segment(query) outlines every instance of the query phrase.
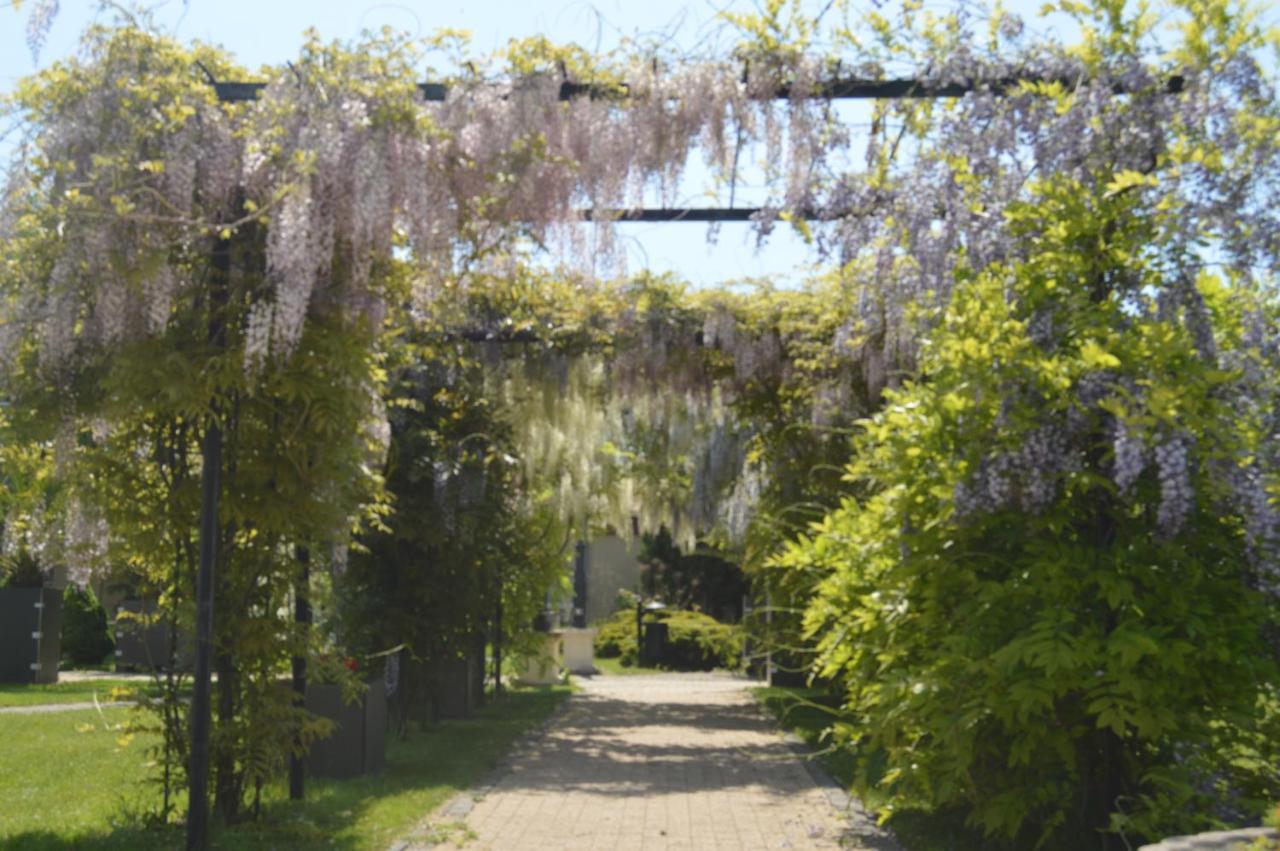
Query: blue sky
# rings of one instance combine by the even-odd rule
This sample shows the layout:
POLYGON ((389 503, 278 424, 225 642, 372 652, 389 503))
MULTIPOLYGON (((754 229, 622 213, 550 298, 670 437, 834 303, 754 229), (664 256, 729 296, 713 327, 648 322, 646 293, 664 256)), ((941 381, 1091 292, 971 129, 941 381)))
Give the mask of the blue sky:
MULTIPOLYGON (((281 0, 171 0, 152 4, 155 22, 175 36, 221 44, 248 67, 280 63, 295 55, 306 28, 313 27, 327 38, 346 39, 385 25, 425 35, 443 26, 471 30, 476 51, 483 53, 503 45, 510 39, 542 33, 557 41, 574 41, 592 49, 607 49, 626 36, 661 38, 697 51, 727 50, 733 37, 717 24, 722 10, 749 11, 755 6, 751 0, 594 0, 523 0, 410 0, 387 3, 340 0, 288 2, 281 0)), ((786 228, 778 228, 763 248, 757 251, 755 236, 746 225, 724 225, 714 246, 708 243, 706 225, 691 224, 635 225, 622 226, 630 270, 671 271, 697 285, 757 276, 785 282, 813 257, 805 245, 786 228)), ((95 18, 105 16, 96 0, 61 0, 61 10, 37 63, 26 46, 24 32, 30 0, 16 13, 8 0, 0 0, 0 91, 8 91, 16 80, 74 51, 80 31, 95 18)), ((684 203, 693 206, 712 205, 701 194, 698 168, 686 182, 684 203)), ((1026 11, 1035 8, 1034 0, 1019 0, 1005 6, 1026 11)), ((822 9, 826 0, 803 0, 806 6, 822 9)), ((759 200, 747 188, 745 201, 759 200)), ((745 196, 740 189, 737 202, 742 205, 745 196)))

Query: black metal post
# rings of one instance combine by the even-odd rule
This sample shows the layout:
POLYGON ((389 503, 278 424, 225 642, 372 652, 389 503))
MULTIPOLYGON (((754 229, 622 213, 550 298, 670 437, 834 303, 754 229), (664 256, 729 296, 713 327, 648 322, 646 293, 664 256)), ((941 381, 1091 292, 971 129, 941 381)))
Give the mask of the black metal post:
MULTIPOLYGON (((312 621, 312 613, 309 600, 310 562, 309 548, 305 547, 298 547, 297 554, 300 570, 297 584, 295 588, 295 621, 305 636, 312 621)), ((290 756, 289 779, 289 794, 291 800, 303 800, 305 793, 305 756, 295 753, 290 756)), ((307 679, 307 662, 304 650, 292 658, 292 685, 300 706, 305 706, 307 679)))
POLYGON ((211 675, 214 573, 217 549, 218 524, 217 520, 220 485, 222 438, 220 426, 211 419, 206 428, 202 443, 202 500, 199 539, 200 557, 196 594, 197 598, 196 650, 191 726, 192 740, 189 775, 189 798, 187 832, 187 851, 203 851, 209 847, 209 807, 207 797, 210 759, 209 746, 211 718, 211 675))
POLYGON ((587 550, 587 543, 581 540, 576 543, 572 624, 573 628, 583 628, 587 627, 586 616, 588 581, 586 568, 587 550))
POLYGON ((637 665, 641 666, 645 665, 643 624, 644 606, 642 601, 636 602, 636 630, 637 652, 637 665))
MULTIPOLYGON (((199 562, 196 587, 197 610, 196 649, 191 722, 191 748, 189 766, 189 793, 186 844, 187 851, 205 851, 210 845, 208 788, 210 759, 212 634, 215 574, 219 531, 218 519, 220 495, 223 440, 216 401, 212 404, 202 441, 201 500, 199 535, 199 562)), ((225 346, 225 323, 222 315, 230 282, 231 256, 231 237, 220 235, 215 243, 211 259, 211 282, 209 306, 209 339, 216 349, 225 346)))
POLYGON ((765 600, 766 615, 765 640, 766 651, 765 656, 765 681, 768 686, 772 686, 774 678, 774 663, 773 659, 774 637, 772 628, 773 614, 771 595, 771 590, 766 585, 765 600))

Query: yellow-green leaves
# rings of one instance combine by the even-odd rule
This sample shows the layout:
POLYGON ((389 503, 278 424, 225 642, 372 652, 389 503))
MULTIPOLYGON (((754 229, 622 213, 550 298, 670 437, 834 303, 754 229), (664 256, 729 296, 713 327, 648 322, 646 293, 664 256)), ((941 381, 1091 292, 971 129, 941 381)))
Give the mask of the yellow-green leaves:
POLYGON ((1085 366, 1090 369, 1099 370, 1111 369, 1121 366, 1121 360, 1109 352, 1096 342, 1088 339, 1080 348, 1080 356, 1085 366))
POLYGON ((1143 187, 1153 187, 1158 185, 1158 178, 1153 174, 1146 174, 1131 170, 1126 170, 1117 174, 1106 186, 1106 197, 1115 196, 1132 189, 1143 187))

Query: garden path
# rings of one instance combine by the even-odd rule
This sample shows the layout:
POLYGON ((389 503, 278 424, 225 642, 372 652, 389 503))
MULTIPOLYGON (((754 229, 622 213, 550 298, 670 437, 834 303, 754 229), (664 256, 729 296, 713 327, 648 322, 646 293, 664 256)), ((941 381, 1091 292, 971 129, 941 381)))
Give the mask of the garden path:
POLYGON ((762 713, 749 693, 752 681, 725 675, 674 674, 649 676, 602 676, 579 680, 581 688, 542 733, 527 741, 511 758, 508 771, 489 788, 457 800, 436 815, 405 848, 427 847, 448 837, 470 849, 649 849, 893 849, 859 806, 808 765, 762 713))

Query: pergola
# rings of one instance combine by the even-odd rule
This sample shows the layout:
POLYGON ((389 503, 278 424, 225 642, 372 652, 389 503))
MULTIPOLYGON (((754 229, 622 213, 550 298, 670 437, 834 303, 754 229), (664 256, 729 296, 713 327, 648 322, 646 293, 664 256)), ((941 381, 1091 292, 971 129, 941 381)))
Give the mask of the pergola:
MULTIPOLYGON (((221 428, 211 421, 202 438, 201 502, 199 536, 199 565, 196 584, 197 602, 196 642, 186 848, 205 849, 209 843, 208 793, 214 569, 216 559, 222 442, 221 428)), ((945 83, 913 78, 887 79, 836 78, 819 84, 800 94, 814 100, 952 99, 977 91, 1003 94, 1029 83, 1059 83, 1070 89, 1086 81, 1079 78, 1051 78, 1029 75, 945 83)), ((628 209, 582 209, 577 214, 581 220, 656 223, 681 222, 753 222, 766 211, 757 207, 645 207, 628 209)), ((231 254, 235 234, 222 233, 212 251, 211 299, 225 300, 231 272, 231 254)), ((267 84, 253 82, 217 81, 210 75, 209 81, 222 103, 255 101, 267 84)), ((627 97, 612 90, 566 80, 559 85, 559 100, 627 97)), ((446 84, 425 81, 416 86, 425 102, 445 102, 450 95, 446 84)), ((210 343, 220 348, 226 344, 226 328, 215 318, 208 329, 210 343)), ((293 797, 302 797, 302 769, 297 759, 291 767, 290 790, 293 797)), ((305 660, 294 659, 294 689, 300 691, 306 688, 305 660)), ((1182 92, 1185 78, 1175 73, 1166 78, 1164 90, 1172 95, 1182 92)), ((783 84, 775 89, 771 97, 781 100, 793 98, 792 86, 783 84)), ((815 220, 838 218, 838 214, 824 214, 807 209, 798 215, 815 220)), ((297 617, 303 621, 310 619, 306 599, 298 600, 297 617)), ((450 335, 460 339, 492 339, 463 330, 450 335)), ((1121 85, 1115 86, 1116 94, 1130 93, 1121 85)), ((522 335, 517 342, 532 341, 532 337, 522 335)))

